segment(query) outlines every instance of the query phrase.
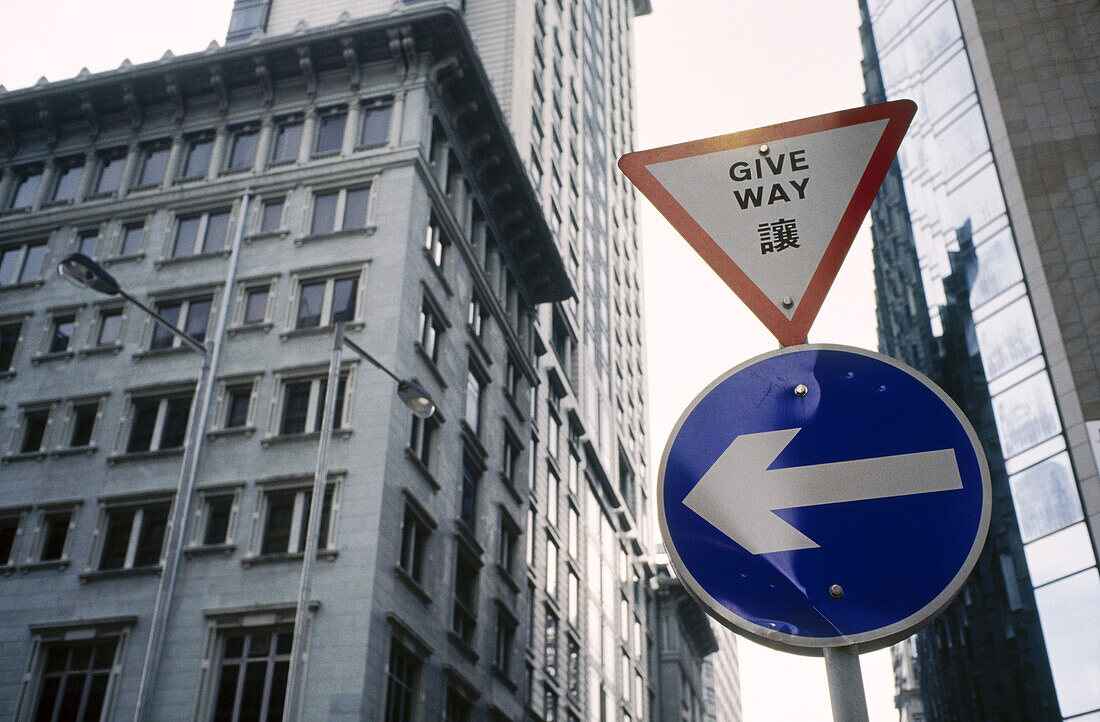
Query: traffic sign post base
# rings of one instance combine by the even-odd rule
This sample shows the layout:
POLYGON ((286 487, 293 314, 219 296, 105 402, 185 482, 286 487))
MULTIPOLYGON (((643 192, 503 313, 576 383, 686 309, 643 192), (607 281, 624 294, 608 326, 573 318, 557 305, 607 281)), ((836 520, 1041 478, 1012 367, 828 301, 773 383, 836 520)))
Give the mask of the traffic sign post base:
POLYGON ((854 646, 846 647, 827 647, 823 650, 834 722, 868 722, 869 718, 864 689, 858 652, 854 646))

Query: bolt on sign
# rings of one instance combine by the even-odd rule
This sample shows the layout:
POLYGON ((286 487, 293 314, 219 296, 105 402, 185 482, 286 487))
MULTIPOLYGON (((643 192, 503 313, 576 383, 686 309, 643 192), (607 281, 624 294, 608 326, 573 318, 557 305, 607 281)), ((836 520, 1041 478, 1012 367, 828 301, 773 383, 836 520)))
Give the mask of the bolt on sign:
POLYGON ((915 113, 916 105, 907 99, 841 111, 747 131, 627 154, 619 159, 620 169, 784 345, 802 344, 880 186, 915 113))

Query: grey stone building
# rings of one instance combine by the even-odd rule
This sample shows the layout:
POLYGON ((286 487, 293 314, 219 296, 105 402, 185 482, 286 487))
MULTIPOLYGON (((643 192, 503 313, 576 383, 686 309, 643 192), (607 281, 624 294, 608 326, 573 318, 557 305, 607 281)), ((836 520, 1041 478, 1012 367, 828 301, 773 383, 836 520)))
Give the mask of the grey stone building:
POLYGON ((657 719, 650 590, 642 296, 633 197, 612 167, 632 136, 629 23, 647 2, 298 3, 237 0, 226 47, 0 94, 0 439, 4 455, 0 471, 0 714, 18 719, 117 719, 133 716, 139 697, 154 719, 281 719, 327 369, 335 324, 389 368, 429 389, 440 410, 422 422, 396 401, 391 380, 351 353, 343 358, 313 587, 300 642, 306 653, 302 719, 657 719), (207 414, 191 414, 202 360, 133 305, 63 284, 53 268, 73 250, 95 257, 132 294, 207 346, 214 372, 207 414), (175 498, 189 420, 201 425, 194 496, 175 498), (142 683, 156 599, 168 615, 158 674, 142 683), (182 534, 182 558, 172 594, 158 594, 174 532, 182 534), (170 527, 183 502, 182 528, 170 527))
POLYGON ((1096 564, 1100 485, 1097 475, 1097 348, 1094 319, 1098 309, 1096 228, 1100 218, 1096 188, 1100 164, 1097 95, 1100 62, 1100 20, 1094 10, 1079 4, 978 0, 874 1, 862 2, 868 100, 913 97, 920 107, 891 178, 885 183, 873 213, 881 347, 936 377, 968 413, 983 439, 994 480, 994 518, 985 554, 959 601, 895 657, 903 710, 937 719, 969 719, 979 715, 1008 719, 1088 719, 1100 713, 1100 694, 1094 682, 1100 670, 1100 579, 1096 564))
POLYGON ((656 656, 656 684, 658 688, 659 711, 654 718, 681 722, 704 722, 708 711, 708 681, 704 676, 704 662, 720 650, 711 621, 701 605, 692 598, 665 562, 657 565, 653 579, 654 595, 654 616, 659 628, 656 656))

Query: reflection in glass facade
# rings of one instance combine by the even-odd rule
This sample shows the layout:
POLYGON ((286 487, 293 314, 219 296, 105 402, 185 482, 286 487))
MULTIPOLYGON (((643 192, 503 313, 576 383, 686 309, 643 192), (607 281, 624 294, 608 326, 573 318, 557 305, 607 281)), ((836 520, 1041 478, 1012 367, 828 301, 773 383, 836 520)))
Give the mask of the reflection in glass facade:
MULTIPOLYGON (((956 9, 952 0, 865 0, 862 4, 874 38, 867 52, 876 60, 887 99, 913 98, 920 108, 898 158, 932 331, 943 354, 947 304, 953 296, 951 284, 964 283, 964 311, 972 325, 965 357, 979 357, 988 387, 996 437, 1007 473, 1011 498, 1062 718, 1100 711, 1100 578, 1067 448, 1064 431, 1022 269, 956 9), (957 261, 969 253, 975 260, 963 269, 957 261)), ((978 426, 989 448, 991 432, 978 426)), ((882 228, 876 223, 876 244, 882 228)))

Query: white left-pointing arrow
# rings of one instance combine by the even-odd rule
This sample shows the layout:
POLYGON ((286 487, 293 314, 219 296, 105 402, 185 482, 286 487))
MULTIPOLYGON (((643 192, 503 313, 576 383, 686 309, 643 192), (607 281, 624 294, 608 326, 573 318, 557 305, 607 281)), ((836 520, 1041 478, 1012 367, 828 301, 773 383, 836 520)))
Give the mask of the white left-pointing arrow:
POLYGON ((962 485, 954 450, 949 449, 777 469, 767 469, 801 429, 795 428, 737 436, 684 499, 685 505, 753 555, 820 547, 817 543, 774 514, 776 510, 961 489, 962 485))

